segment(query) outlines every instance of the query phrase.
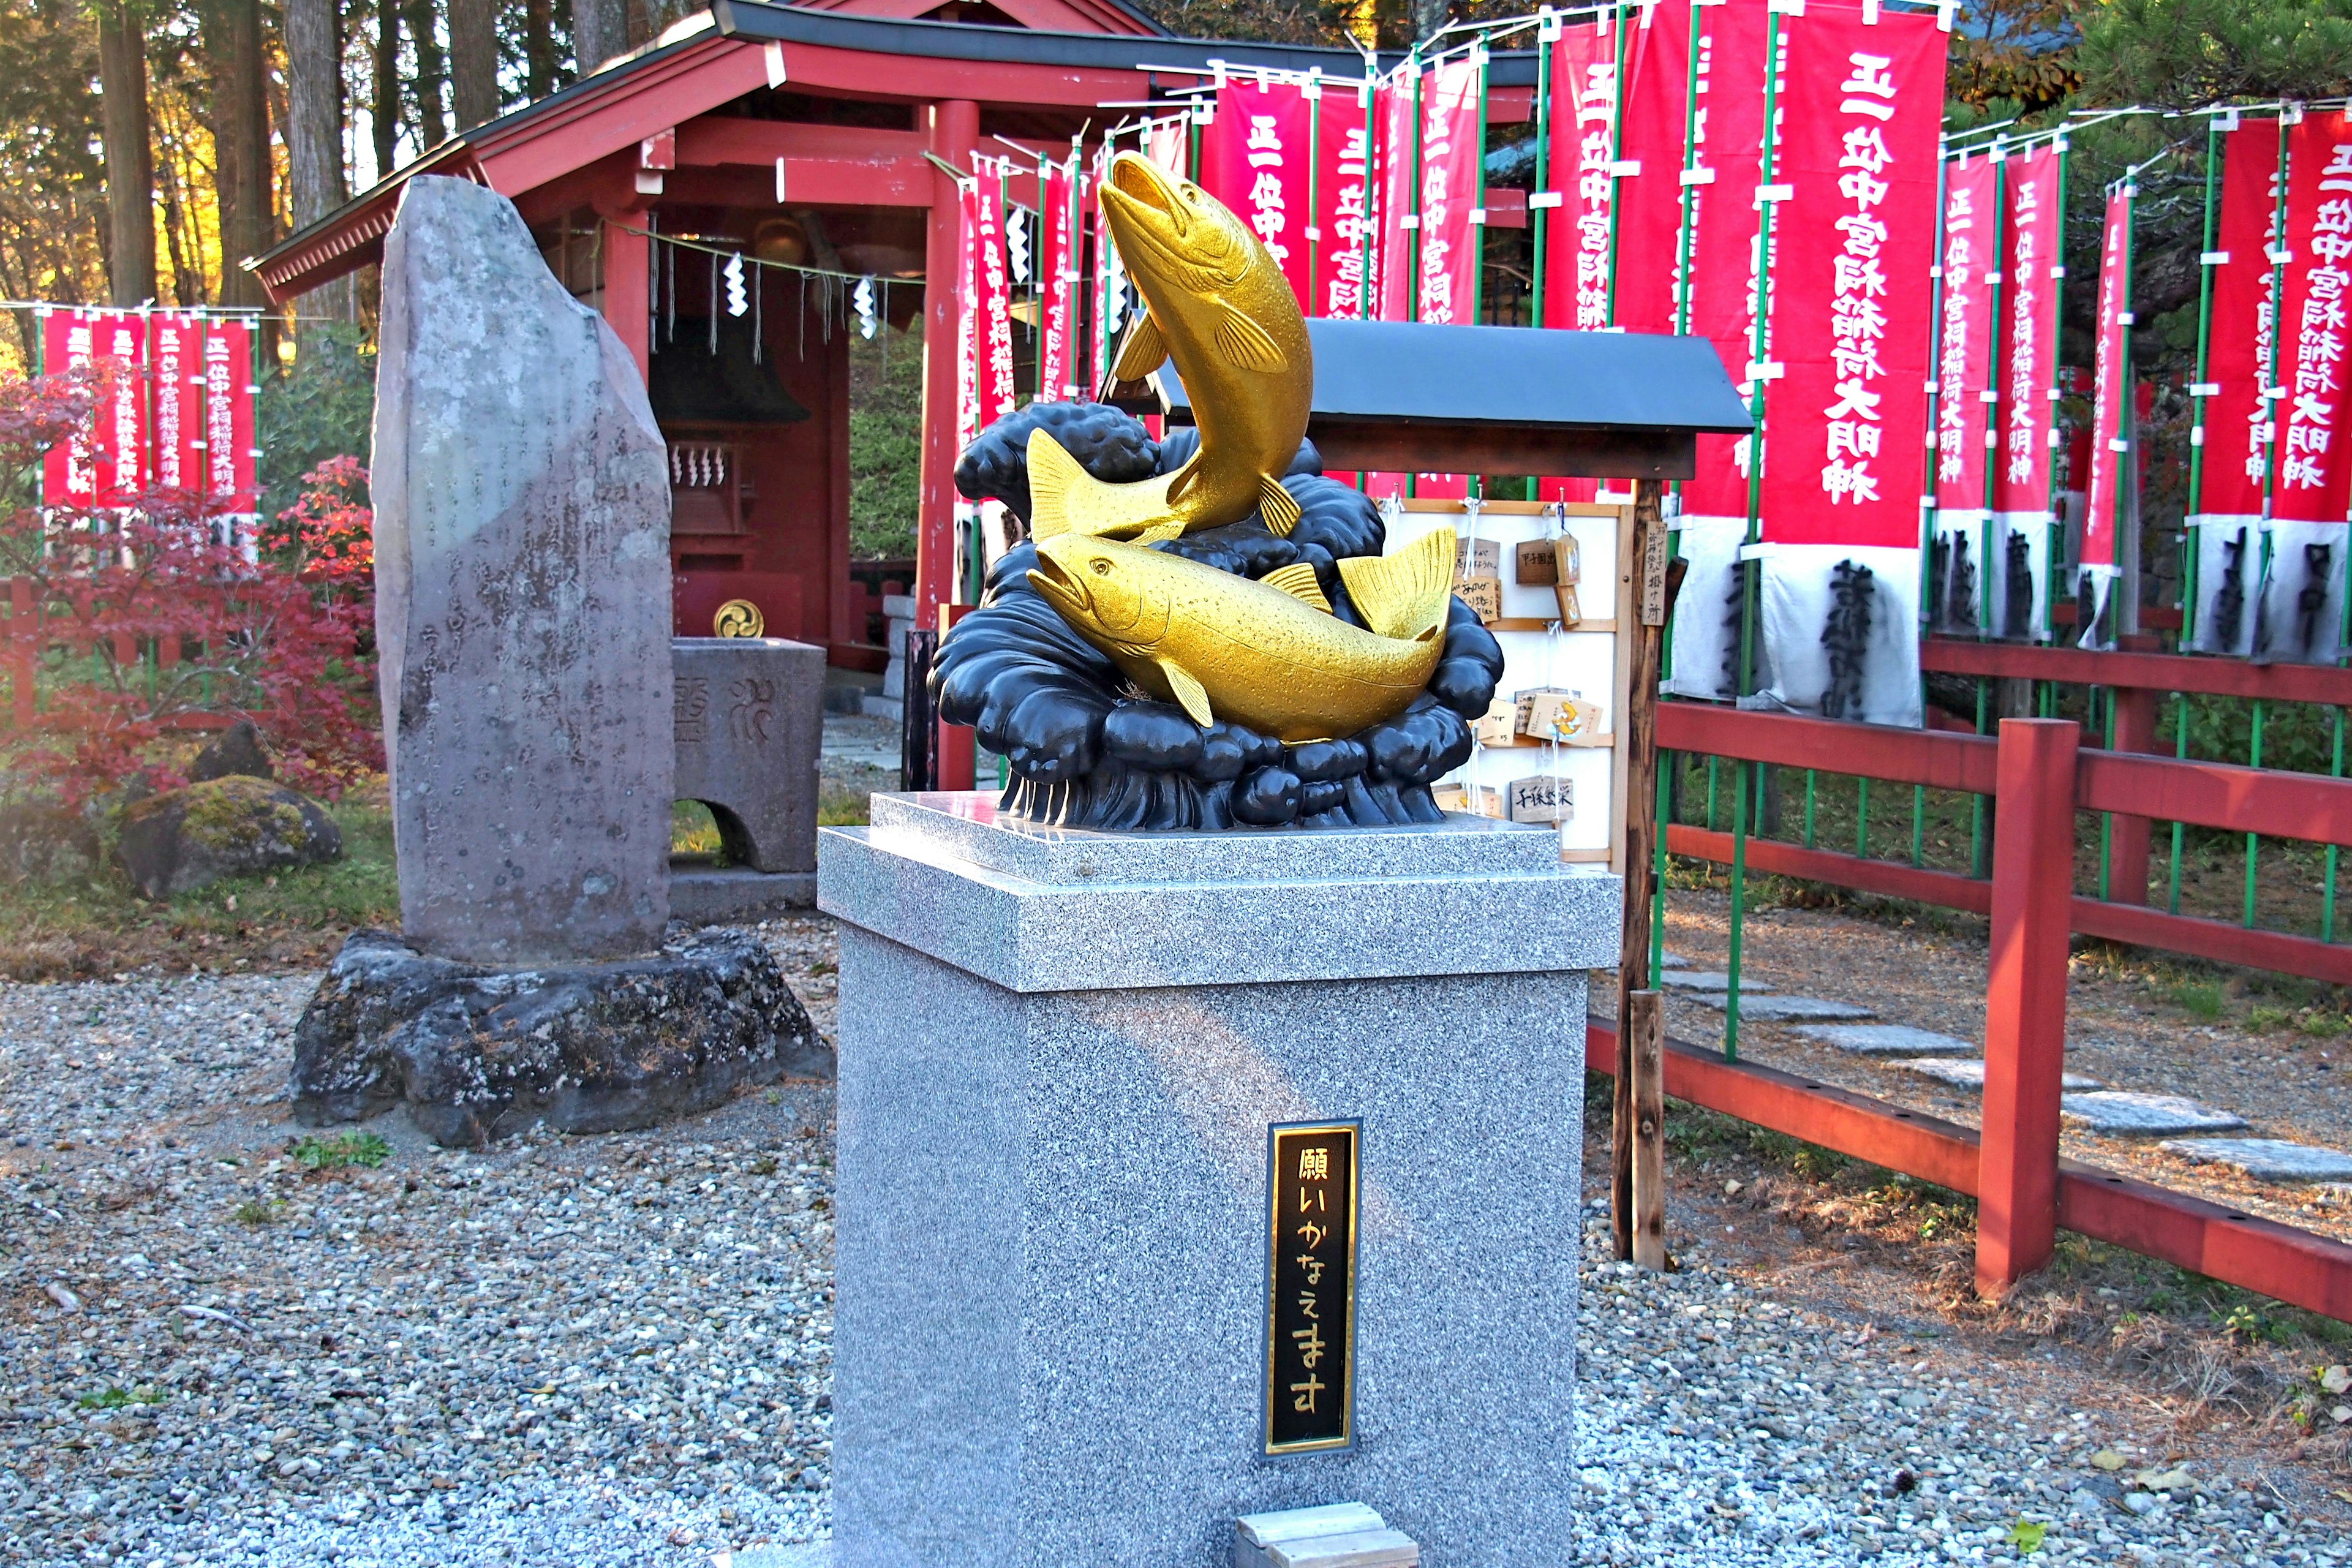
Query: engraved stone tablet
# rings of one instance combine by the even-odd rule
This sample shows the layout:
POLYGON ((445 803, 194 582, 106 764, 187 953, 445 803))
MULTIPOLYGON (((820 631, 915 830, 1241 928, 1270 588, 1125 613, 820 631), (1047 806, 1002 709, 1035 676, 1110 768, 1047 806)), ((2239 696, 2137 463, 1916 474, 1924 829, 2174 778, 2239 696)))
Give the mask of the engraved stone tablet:
POLYGON ((668 916, 667 874, 673 776, 670 572, 665 447, 634 363, 610 328, 552 278, 511 203, 470 181, 422 176, 410 182, 385 244, 373 461, 380 684, 391 773, 404 934, 436 955, 491 965, 616 957, 656 949, 668 916))

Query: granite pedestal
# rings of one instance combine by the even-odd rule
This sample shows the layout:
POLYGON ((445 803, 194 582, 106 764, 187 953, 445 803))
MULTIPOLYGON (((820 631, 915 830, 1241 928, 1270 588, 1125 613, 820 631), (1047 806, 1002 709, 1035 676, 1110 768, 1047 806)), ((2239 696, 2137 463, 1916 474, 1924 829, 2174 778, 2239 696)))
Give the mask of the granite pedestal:
POLYGON ((991 795, 876 795, 871 826, 821 833, 818 904, 841 920, 833 1560, 843 1568, 1048 1568, 1115 1562, 1203 1568, 1227 1562, 1237 1516, 1360 1500, 1420 1543, 1430 1568, 1569 1561, 1586 971, 1615 957, 1621 898, 1616 878, 1559 862, 1552 832, 1460 816, 1427 828, 1216 834, 1064 833, 994 819, 991 795), (1291 1458, 1264 1458, 1270 1123, 1362 1119, 1354 1448, 1291 1458))

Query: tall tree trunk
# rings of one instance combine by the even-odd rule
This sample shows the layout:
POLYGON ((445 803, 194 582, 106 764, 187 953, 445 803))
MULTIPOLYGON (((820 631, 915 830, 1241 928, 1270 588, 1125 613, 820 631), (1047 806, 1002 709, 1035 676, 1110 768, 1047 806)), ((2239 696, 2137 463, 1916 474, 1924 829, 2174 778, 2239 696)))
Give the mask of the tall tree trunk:
MULTIPOLYGON (((299 228, 318 221, 341 205, 346 188, 342 153, 343 123, 341 28, 334 0, 285 0, 283 26, 287 62, 288 114, 285 127, 293 223, 299 228)), ((351 293, 347 279, 313 294, 306 309, 335 319, 349 319, 351 293)))
POLYGON ((1413 36, 1417 41, 1426 41, 1447 26, 1452 19, 1452 9, 1449 0, 1410 0, 1412 13, 1413 36))
POLYGON ((206 41, 214 64, 212 125, 217 157, 216 174, 223 262, 219 298, 223 304, 259 306, 267 302, 257 278, 242 267, 244 260, 267 249, 275 237, 261 17, 258 0, 214 0, 206 41))
POLYGON ((532 101, 552 94, 562 84, 560 63, 562 51, 555 32, 552 0, 525 0, 525 25, 526 92, 532 101))
POLYGON ((399 68, 401 11, 397 0, 376 0, 376 35, 374 39, 373 121, 377 180, 381 180, 394 173, 398 154, 398 138, 402 121, 402 99, 399 68))
POLYGON ((572 0, 574 56, 580 76, 585 78, 605 61, 626 51, 627 46, 625 0, 572 0))
POLYGON ((99 0, 98 17, 102 110, 101 134, 108 195, 110 294, 112 304, 135 307, 154 298, 157 292, 153 208, 154 183, 143 31, 124 0, 99 0))
POLYGON ((436 27, 435 0, 407 0, 404 6, 406 27, 413 39, 417 65, 414 87, 417 111, 416 123, 423 150, 430 151, 449 138, 445 93, 446 83, 446 59, 436 27))
POLYGON ((451 73, 457 127, 462 132, 497 118, 500 96, 498 80, 498 44, 496 22, 498 0, 447 0, 451 73))
POLYGON ((624 0, 625 47, 633 51, 646 43, 659 30, 656 18, 656 0, 624 0))

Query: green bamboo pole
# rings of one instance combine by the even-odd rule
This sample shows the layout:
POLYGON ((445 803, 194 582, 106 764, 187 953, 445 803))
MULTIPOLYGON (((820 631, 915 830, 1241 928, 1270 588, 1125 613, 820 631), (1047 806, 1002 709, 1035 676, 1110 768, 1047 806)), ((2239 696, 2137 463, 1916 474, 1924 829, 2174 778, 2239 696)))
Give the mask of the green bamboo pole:
MULTIPOLYGON (((2270 257, 2273 271, 2272 299, 2276 309, 2285 301, 2284 264, 2286 239, 2286 200, 2290 170, 2290 151, 2288 117, 2283 109, 2279 116, 2275 196, 2270 257)), ((2281 331, 2273 330, 2269 363, 2264 365, 2262 388, 2268 437, 2265 441, 2261 513, 2265 525, 2271 520, 2275 498, 2279 405, 2268 394, 2276 384, 2281 331)), ((2259 835, 2251 832, 2246 835, 2242 923, 2250 929, 2255 924, 2259 835)), ((2250 766, 2261 766, 2265 706, 2258 700, 2252 709, 2250 766)), ((2273 546, 2267 525, 2262 531, 2261 568, 2255 582, 2265 584, 2273 546)))
MULTIPOLYGON (((1942 387, 1941 357, 1946 289, 1950 286, 1945 265, 1948 237, 1947 231, 1949 171, 1953 161, 1946 153, 1943 137, 1939 136, 1934 214, 1935 217, 1927 364, 1926 436, 1927 459, 1923 465, 1923 491, 1920 499, 1917 603, 1932 616, 1928 606, 1934 531, 1939 520, 1937 437, 1942 387)), ((1925 787, 1915 784, 1912 795, 1912 861, 1915 866, 1922 863, 1925 787)), ((1925 668, 1918 674, 1917 688, 1924 715, 1927 698, 1925 668)))
MULTIPOLYGON (((1419 321, 1423 164, 1423 69, 1417 42, 1408 53, 1407 66, 1412 78, 1412 129, 1413 153, 1411 181, 1411 241, 1407 246, 1407 321, 1419 321)), ((1404 494, 1409 500, 1417 494, 1418 470, 1406 474, 1404 494)))
MULTIPOLYGON (((2116 427, 2108 435, 2116 442, 2126 442, 2133 426, 2134 389, 2131 373, 2132 310, 2131 271, 2134 253, 2137 187, 2132 182, 2137 169, 2119 186, 2125 202, 2118 337, 2115 369, 2118 391, 2116 427)), ((2104 902, 2109 899, 2109 852, 2112 841, 2113 813, 2101 812, 2097 897, 2104 902)), ((2115 550, 2121 552, 2120 533, 2125 521, 2122 502, 2125 488, 2120 465, 2137 461, 2137 450, 2127 447, 2113 454, 2116 465, 2116 514, 2111 524, 2116 534, 2115 550)), ((2105 689, 2105 747, 2113 750, 2115 694, 2112 689, 2094 689, 2090 699, 2095 704, 2105 689)), ((2095 503, 2095 498, 2085 493, 2087 528, 2087 509, 2095 503)), ((2109 591, 2111 595, 2121 587, 2120 574, 2109 591)), ((2094 439, 2105 438, 2094 430, 2094 439)))
MULTIPOLYGON (((1535 192, 1550 193, 1550 107, 1553 47, 1551 31, 1566 25, 1547 10, 1538 33, 1537 74, 1534 106, 1536 153, 1535 192)), ((1531 254, 1530 325, 1540 328, 1545 325, 1549 209, 1530 208, 1529 214, 1531 254)))
MULTIPOLYGON (((1489 65, 1486 34, 1479 33, 1475 47, 1478 79, 1475 143, 1475 198, 1471 228, 1472 262, 1469 325, 1479 325, 1483 297, 1483 277, 1486 231, 1485 214, 1486 190, 1485 162, 1489 65)), ((1466 495, 1483 497, 1483 476, 1475 473, 1466 476, 1466 495)))
MULTIPOLYGON (((2007 145, 1998 135, 1992 143, 1993 193, 1987 324, 1987 379, 1982 393, 1997 393, 2001 384, 2002 303, 2008 280, 2005 266, 2006 244, 2007 145)), ((1979 530, 1979 562, 1977 595, 1979 636, 1989 635, 1992 627, 1990 591, 1994 568, 1993 527, 1999 467, 1999 405, 1995 397, 1983 397, 1984 430, 1983 521, 1979 530)), ((1989 876, 1989 847, 1986 833, 1988 797, 1975 794, 1970 800, 1970 874, 1989 876)), ((1981 676, 1977 679, 1977 730, 1981 734, 1988 731, 1988 685, 1981 676)))
MULTIPOLYGON (((2250 929, 2256 923, 2256 884, 2258 863, 2258 835, 2250 831, 2246 836, 2245 863, 2243 883, 2243 924, 2250 929)), ((2250 766, 2262 767, 2265 710, 2265 705, 2260 699, 2252 703, 2250 766)))
POLYGON ((1307 90, 1309 111, 1308 178, 1307 221, 1303 226, 1307 248, 1307 300, 1308 314, 1313 314, 1319 289, 1318 268, 1320 243, 1320 216, 1319 190, 1322 81, 1319 67, 1309 69, 1307 90))
MULTIPOLYGON (((2191 388, 2192 435, 2188 472, 2189 512, 2183 564, 2183 624, 2180 639, 2185 646, 2194 638, 2198 598, 2196 588, 2200 526, 2193 520, 2201 513, 2205 448, 2205 416, 2210 342, 2213 271, 2201 258, 2213 254, 2218 236, 2218 195, 2224 154, 2221 116, 2209 116, 2200 258, 2195 381, 2191 388)), ((2181 825, 2173 824, 2174 857, 2178 857, 2181 825)))
POLYGON ((1613 328, 1616 322, 1617 271, 1619 257, 1619 227, 1620 187, 1616 166, 1623 161, 1623 132, 1627 74, 1624 68, 1628 9, 1623 0, 1619 0, 1613 8, 1612 50, 1611 69, 1612 104, 1609 227, 1605 314, 1605 324, 1613 328))
MULTIPOLYGON (((1686 182, 1680 184, 1675 282, 1675 334, 1681 335, 1688 332, 1691 289, 1689 277, 1695 218, 1695 187, 1686 182)), ((1702 36, 1699 6, 1693 5, 1688 14, 1682 171, 1696 168, 1698 151, 1696 142, 1697 68, 1702 36)), ((1661 683, 1672 677, 1674 652, 1673 626, 1670 621, 1661 640, 1661 683)), ((1612 320, 1613 325, 1615 252, 1618 216, 1612 177, 1612 320)), ((1621 50, 1617 88, 1621 123, 1625 86, 1621 50)), ((1680 542, 1670 531, 1670 554, 1679 554, 1680 542)), ((1679 503, 1683 481, 1674 480, 1674 494, 1679 503)), ((1663 855, 1664 835, 1659 836, 1660 851, 1663 855)))
MULTIPOLYGON (((1751 331, 1750 413, 1746 543, 1759 542, 1767 380, 1761 370, 1768 350, 1769 258, 1777 203, 1760 202, 1756 209, 1759 230, 1753 289, 1754 322, 1751 331)), ((1743 761, 1735 764, 1735 795, 1725 1047, 1726 1060, 1737 1060, 1740 969, 1743 950, 1749 765, 1743 761)), ((1780 11, 1769 14, 1764 60, 1765 79, 1759 187, 1771 184, 1775 172, 1778 68, 1782 22, 1780 11)), ((1748 561, 1739 562, 1742 609, 1737 694, 1746 695, 1753 685, 1758 598, 1748 561)))

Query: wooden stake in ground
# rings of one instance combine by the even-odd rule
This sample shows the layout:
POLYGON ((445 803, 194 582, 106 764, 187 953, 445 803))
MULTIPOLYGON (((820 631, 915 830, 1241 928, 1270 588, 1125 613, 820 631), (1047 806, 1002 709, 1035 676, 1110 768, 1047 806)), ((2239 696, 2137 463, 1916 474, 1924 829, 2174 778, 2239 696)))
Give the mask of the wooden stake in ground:
POLYGON ((1634 573, 1640 625, 1631 640, 1631 662, 1622 733, 1627 754, 1624 809, 1623 910, 1617 996, 1612 1114, 1612 1222, 1616 1258, 1663 1268, 1662 1227, 1651 1259, 1644 1259, 1637 1241, 1637 1219, 1645 1213, 1654 1226, 1662 1221, 1663 1189, 1661 1057, 1664 1016, 1648 987, 1654 853, 1659 829, 1655 813, 1658 760, 1655 706, 1667 604, 1668 535, 1662 514, 1662 487, 1658 480, 1637 481, 1629 558, 1619 569, 1634 573), (1652 1017, 1661 1043, 1645 1053, 1636 1049, 1635 1005, 1638 994, 1652 996, 1652 1017), (1636 1201, 1636 1167, 1645 1160, 1657 1174, 1654 1205, 1636 1201), (1640 1107, 1654 1107, 1644 1129, 1640 1107), (1637 1148, 1647 1142, 1647 1153, 1637 1159, 1637 1148))
POLYGON ((1644 1269, 1662 1272, 1667 1266, 1664 1237, 1664 1189, 1663 1151, 1664 1093, 1662 1062, 1664 1027, 1662 992, 1643 989, 1631 994, 1622 1029, 1633 1043, 1633 1132, 1632 1184, 1633 1261, 1644 1269))

